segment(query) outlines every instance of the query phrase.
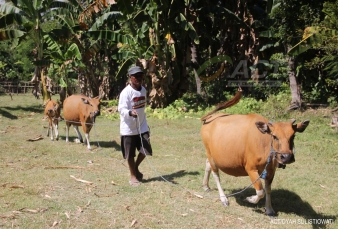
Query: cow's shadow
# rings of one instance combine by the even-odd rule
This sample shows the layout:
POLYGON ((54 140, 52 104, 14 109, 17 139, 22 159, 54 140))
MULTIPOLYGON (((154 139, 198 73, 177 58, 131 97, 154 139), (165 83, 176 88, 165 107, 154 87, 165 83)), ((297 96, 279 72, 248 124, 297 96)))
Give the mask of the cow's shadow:
MULTIPOLYGON (((90 145, 93 147, 101 148, 105 148, 114 149, 116 151, 121 151, 121 146, 115 140, 111 141, 99 141, 91 140, 90 138, 90 145)), ((75 143, 76 139, 78 139, 78 137, 76 136, 68 136, 69 142, 76 144, 75 143)), ((65 140, 65 136, 63 136, 59 138, 62 140, 65 140)), ((83 143, 82 143, 81 144, 85 146, 87 145, 83 143)), ((84 141, 84 136, 82 136, 82 137, 84 141)))
MULTIPOLYGON (((295 193, 288 190, 282 189, 278 189, 276 190, 272 190, 271 195, 273 209, 276 211, 277 217, 279 212, 284 212, 284 213, 297 215, 305 221, 312 219, 327 219, 332 220, 335 222, 337 218, 337 215, 327 215, 320 213, 316 212, 311 205, 307 202, 302 200, 300 196, 295 193)), ((239 194, 229 198, 230 203, 231 205, 231 199, 235 198, 237 203, 240 205, 255 208, 254 211, 264 214, 265 198, 261 199, 258 204, 252 204, 245 201, 245 198, 252 195, 255 195, 255 191, 252 187, 239 194)), ((312 224, 312 228, 324 228, 328 225, 324 224, 312 224)), ((235 190, 232 190, 230 194, 232 193, 241 192, 240 188, 235 190)))
POLYGON ((1 107, 0 110, 0 115, 4 116, 5 117, 13 120, 18 119, 18 116, 14 114, 10 113, 10 111, 13 111, 22 110, 26 112, 42 113, 43 111, 43 110, 42 106, 38 106, 24 107, 20 106, 12 107, 5 106, 7 107, 1 107))

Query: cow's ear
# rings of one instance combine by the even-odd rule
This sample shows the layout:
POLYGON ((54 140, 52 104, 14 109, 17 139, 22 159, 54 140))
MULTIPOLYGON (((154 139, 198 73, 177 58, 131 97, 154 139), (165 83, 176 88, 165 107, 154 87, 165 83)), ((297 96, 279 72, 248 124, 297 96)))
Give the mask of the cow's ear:
POLYGON ((271 133, 271 131, 269 127, 269 125, 264 122, 259 121, 255 123, 257 128, 258 128, 258 130, 264 134, 269 133, 271 133))
POLYGON ((87 99, 83 98, 81 98, 83 102, 83 103, 88 104, 89 104, 89 101, 87 99))
POLYGON ((293 125, 293 129, 297 132, 301 132, 300 133, 304 131, 306 129, 310 122, 309 120, 306 120, 302 122, 297 124, 293 125))

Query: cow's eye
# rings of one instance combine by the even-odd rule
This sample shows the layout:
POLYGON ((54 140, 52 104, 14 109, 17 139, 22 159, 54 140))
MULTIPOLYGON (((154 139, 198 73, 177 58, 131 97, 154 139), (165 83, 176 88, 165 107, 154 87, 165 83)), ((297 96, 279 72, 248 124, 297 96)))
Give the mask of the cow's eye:
POLYGON ((277 136, 276 135, 272 135, 274 139, 275 140, 279 140, 277 136))

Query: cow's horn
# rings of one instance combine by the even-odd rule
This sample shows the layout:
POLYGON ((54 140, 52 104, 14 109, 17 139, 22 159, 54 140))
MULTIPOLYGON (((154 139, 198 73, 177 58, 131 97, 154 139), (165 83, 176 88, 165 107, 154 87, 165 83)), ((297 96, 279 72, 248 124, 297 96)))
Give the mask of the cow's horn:
POLYGON ((297 119, 291 119, 290 121, 293 125, 294 123, 296 120, 297 119))

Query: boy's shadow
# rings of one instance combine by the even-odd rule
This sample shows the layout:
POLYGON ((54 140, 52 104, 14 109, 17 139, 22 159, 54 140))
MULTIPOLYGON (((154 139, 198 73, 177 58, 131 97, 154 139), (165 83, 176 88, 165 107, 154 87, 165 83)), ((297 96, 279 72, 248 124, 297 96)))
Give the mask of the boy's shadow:
POLYGON ((147 183, 153 181, 166 181, 175 184, 179 184, 173 180, 176 178, 181 177, 183 177, 189 175, 194 176, 199 175, 199 172, 188 172, 184 170, 181 170, 170 174, 162 175, 156 176, 158 177, 153 177, 149 179, 144 179, 143 178, 142 183, 147 183))
MULTIPOLYGON (((309 222, 310 219, 319 219, 316 225, 314 220, 312 226, 314 228, 324 228, 328 225, 323 223, 321 220, 332 220, 332 224, 336 222, 337 215, 326 215, 321 213, 317 213, 308 202, 302 200, 300 196, 295 193, 288 190, 282 189, 278 189, 276 190, 272 190, 271 196, 272 202, 272 206, 278 216, 278 212, 283 212, 287 214, 294 214, 298 216, 303 223, 309 222)), ((246 197, 256 194, 255 190, 252 188, 244 191, 244 192, 234 196, 234 197, 239 205, 245 206, 253 208, 257 208, 253 211, 259 212, 264 214, 263 210, 262 210, 265 206, 265 197, 259 201, 257 205, 249 203, 244 200, 246 197)), ((240 189, 236 189, 231 192, 234 193, 241 191, 240 189)))
POLYGON ((120 151, 122 150, 120 144, 119 144, 114 140, 112 141, 104 141, 92 142, 98 145, 103 148, 107 148, 114 149, 116 151, 120 151))

